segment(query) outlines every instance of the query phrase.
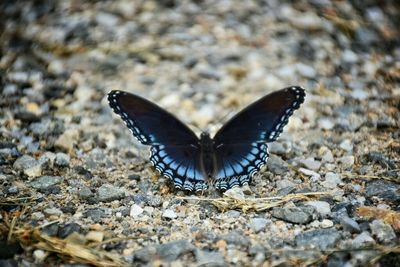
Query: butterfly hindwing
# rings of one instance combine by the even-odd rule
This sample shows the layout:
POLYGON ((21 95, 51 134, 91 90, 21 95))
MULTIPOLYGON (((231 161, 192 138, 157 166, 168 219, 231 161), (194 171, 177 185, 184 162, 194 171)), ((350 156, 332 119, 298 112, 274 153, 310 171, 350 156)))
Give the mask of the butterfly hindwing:
POLYGON ((294 86, 277 91, 263 97, 257 101, 245 108, 226 123, 217 133, 214 138, 216 145, 221 144, 252 143, 250 142, 270 142, 274 141, 279 137, 288 121, 289 117, 293 114, 294 110, 298 109, 304 101, 305 95, 304 89, 300 87, 294 86))
POLYGON ((263 167, 267 160, 269 155, 268 152, 268 148, 267 144, 254 142, 255 143, 243 144, 237 144, 221 145, 215 150, 216 162, 216 173, 215 178, 216 180, 215 187, 220 190, 225 190, 237 186, 241 186, 249 183, 254 175, 263 167))
POLYGON ((191 191, 205 190, 207 186, 203 172, 201 172, 200 161, 200 148, 195 146, 179 146, 157 145, 151 146, 151 155, 150 160, 154 167, 163 175, 173 181, 176 188, 191 191))
POLYGON ((108 95, 109 104, 113 111, 120 116, 136 138, 143 144, 148 145, 158 144, 183 145, 198 144, 198 137, 184 124, 174 116, 155 104, 141 97, 122 91, 111 91, 108 95))

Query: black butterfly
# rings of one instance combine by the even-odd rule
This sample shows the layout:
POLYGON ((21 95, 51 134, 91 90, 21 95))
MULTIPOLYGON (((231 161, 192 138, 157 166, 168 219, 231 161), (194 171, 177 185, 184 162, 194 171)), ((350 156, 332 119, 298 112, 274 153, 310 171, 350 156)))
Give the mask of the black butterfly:
POLYGON ((151 154, 150 161, 160 173, 173 181, 176 188, 192 191, 198 191, 207 189, 209 183, 215 182, 216 189, 225 190, 237 186, 248 184, 252 176, 259 171, 266 162, 269 156, 267 143, 274 141, 279 137, 290 116, 304 102, 305 92, 303 88, 295 86, 277 91, 263 97, 244 109, 227 122, 212 138, 206 131, 198 138, 193 131, 174 116, 150 101, 136 95, 121 91, 111 91, 108 95, 109 104, 113 111, 121 117, 133 134, 142 144, 151 146, 151 154))

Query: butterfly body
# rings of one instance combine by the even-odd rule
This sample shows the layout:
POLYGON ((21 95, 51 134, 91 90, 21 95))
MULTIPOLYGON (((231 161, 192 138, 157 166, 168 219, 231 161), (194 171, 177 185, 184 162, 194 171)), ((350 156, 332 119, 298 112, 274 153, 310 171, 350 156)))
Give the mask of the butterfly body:
POLYGON ((192 191, 205 190, 212 182, 218 190, 225 190, 237 186, 248 184, 254 174, 258 172, 266 162, 268 158, 268 148, 267 143, 274 141, 278 138, 292 113, 304 102, 305 92, 301 87, 288 87, 265 96, 244 109, 231 119, 212 137, 206 132, 202 132, 199 139, 192 130, 174 116, 155 104, 139 96, 121 91, 113 91, 109 93, 108 98, 111 108, 121 117, 133 134, 142 144, 151 146, 151 152, 150 161, 161 174, 172 180, 176 188, 192 191))

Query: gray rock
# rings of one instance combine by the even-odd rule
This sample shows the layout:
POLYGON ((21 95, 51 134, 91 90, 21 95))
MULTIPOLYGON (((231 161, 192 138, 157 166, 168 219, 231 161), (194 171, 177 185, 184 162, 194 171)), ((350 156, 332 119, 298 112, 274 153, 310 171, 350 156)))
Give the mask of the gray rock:
POLYGON ((322 218, 324 218, 331 213, 331 208, 329 203, 324 201, 309 201, 304 203, 304 204, 307 205, 314 207, 317 212, 319 213, 322 218))
POLYGON ((44 190, 62 182, 63 180, 63 178, 59 176, 42 176, 30 182, 30 186, 36 189, 44 190))
POLYGON ((351 50, 346 49, 343 53, 342 56, 342 60, 347 63, 356 63, 359 59, 356 53, 355 53, 351 50))
POLYGON ((385 200, 394 201, 392 202, 400 201, 400 185, 388 181, 380 180, 376 180, 368 182, 366 189, 366 193, 365 193, 367 197, 371 197, 375 196, 381 198, 385 200))
POLYGON ((174 241, 156 246, 151 246, 135 251, 133 255, 134 260, 142 262, 148 262, 152 260, 158 259, 169 262, 173 261, 177 259, 183 255, 194 251, 195 247, 191 243, 186 240, 177 240, 179 241, 174 241))
POLYGON ((289 170, 288 168, 288 164, 278 156, 271 154, 266 164, 267 165, 267 169, 273 173, 279 175, 285 173, 289 170))
POLYGON ((231 211, 227 211, 225 214, 226 217, 231 218, 239 218, 241 214, 241 212, 234 210, 229 210, 231 211))
POLYGON ((30 177, 36 177, 41 175, 42 173, 42 167, 43 163, 28 155, 23 155, 23 156, 19 158, 14 162, 13 166, 17 171, 21 171, 22 172, 26 175, 30 177))
POLYGON ((343 216, 339 218, 339 221, 345 231, 347 231, 351 233, 360 233, 361 231, 361 229, 359 225, 356 221, 351 218, 350 218, 347 216, 343 216))
POLYGON ((331 119, 327 118, 320 118, 318 121, 318 123, 319 127, 320 127, 325 130, 329 130, 333 129, 334 125, 335 125, 333 121, 331 119))
POLYGON ((12 186, 8 188, 7 192, 10 194, 18 194, 20 190, 19 189, 17 186, 12 186))
POLYGON ((63 214, 63 213, 60 209, 56 208, 48 208, 44 209, 43 213, 46 215, 51 216, 51 215, 55 215, 59 216, 63 214))
POLYGON ((276 218, 284 220, 288 222, 299 224, 305 224, 310 222, 313 218, 313 214, 315 211, 314 207, 308 206, 303 206, 299 207, 279 208, 274 208, 272 212, 272 216, 276 218))
POLYGON ((150 206, 155 207, 160 207, 162 205, 163 201, 161 197, 157 195, 153 196, 149 196, 147 200, 147 204, 150 206))
POLYGON ((313 158, 306 158, 308 159, 301 160, 299 163, 306 168, 314 171, 318 171, 321 166, 321 162, 316 160, 313 158))
POLYGON ((348 152, 351 152, 353 149, 353 144, 351 140, 347 139, 345 140, 344 140, 340 143, 339 147, 348 152))
POLYGON ((103 184, 97 191, 97 197, 99 201, 105 202, 109 202, 115 200, 122 199, 124 196, 125 198, 125 192, 122 188, 116 187, 112 185, 108 184, 103 184))
POLYGON ((70 223, 60 227, 59 228, 57 235, 59 237, 63 239, 68 236, 74 232, 78 232, 79 233, 82 229, 80 225, 76 223, 70 223))
POLYGON ((269 144, 268 143, 269 152, 271 153, 270 156, 273 154, 284 155, 288 154, 291 151, 292 147, 290 142, 274 142, 269 144))
POLYGON ((106 215, 104 210, 100 208, 95 208, 91 209, 88 209, 88 210, 84 212, 84 216, 88 218, 90 218, 95 222, 100 222, 102 218, 104 218, 106 215))
POLYGON ((306 247, 317 248, 323 250, 334 247, 338 241, 340 237, 340 233, 335 229, 333 228, 329 228, 327 229, 320 229, 308 231, 299 234, 295 237, 295 241, 297 245, 297 246, 306 247))
POLYGON ((374 220, 370 225, 371 230, 373 235, 377 237, 378 240, 383 243, 390 243, 396 240, 397 240, 396 235, 394 231, 391 226, 385 223, 381 220, 374 220))
POLYGON ((176 213, 172 210, 171 209, 167 209, 162 213, 162 217, 165 218, 170 219, 174 219, 178 217, 176 213))
POLYGON ((81 185, 78 191, 78 195, 80 199, 87 200, 93 197, 94 195, 92 191, 91 192, 90 188, 85 185, 81 185))
POLYGON ((298 63, 296 67, 297 67, 297 72, 302 76, 308 78, 313 78, 315 77, 317 73, 315 69, 312 66, 306 65, 302 63, 298 63))
POLYGON ((324 188, 333 189, 337 187, 337 186, 341 181, 340 175, 332 172, 327 172, 325 175, 325 181, 321 182, 322 186, 326 187, 324 188))
POLYGON ((263 231, 266 227, 266 225, 271 223, 271 220, 268 220, 264 218, 253 218, 251 219, 250 220, 249 227, 256 233, 263 231))
POLYGON ((203 266, 218 267, 222 267, 227 266, 227 263, 226 263, 222 254, 218 252, 213 252, 197 249, 196 251, 195 249, 196 266, 203 266))
POLYGON ((354 248, 358 248, 370 246, 374 244, 375 244, 375 240, 372 238, 368 232, 365 231, 355 237, 352 241, 352 247, 354 248))
POLYGON ((219 239, 226 241, 226 243, 241 246, 247 246, 250 242, 248 238, 247 237, 240 234, 236 231, 232 231, 228 233, 219 237, 219 239))
POLYGON ((57 153, 56 156, 55 161, 55 165, 61 167, 68 167, 70 163, 70 156, 64 153, 57 153))

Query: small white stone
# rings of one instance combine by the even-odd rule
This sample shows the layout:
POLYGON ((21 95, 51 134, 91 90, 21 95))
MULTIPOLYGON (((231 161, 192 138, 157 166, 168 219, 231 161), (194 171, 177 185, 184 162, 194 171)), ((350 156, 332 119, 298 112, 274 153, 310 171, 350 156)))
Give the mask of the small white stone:
POLYGON ((130 216, 132 217, 136 217, 143 213, 143 209, 138 205, 137 204, 133 204, 131 207, 130 212, 130 216))
POLYGON ((351 140, 347 139, 343 141, 342 141, 339 146, 344 150, 348 152, 351 152, 353 149, 353 144, 351 140))
POLYGON ((164 211, 162 215, 163 218, 172 219, 173 219, 177 218, 177 214, 172 210, 171 209, 168 209, 164 210, 164 211))
POLYGON ((36 263, 40 263, 44 261, 47 256, 47 253, 44 251, 40 249, 38 249, 34 251, 33 254, 36 263))
POLYGON ((323 228, 328 228, 333 227, 334 224, 331 220, 325 219, 321 221, 320 226, 323 228))

